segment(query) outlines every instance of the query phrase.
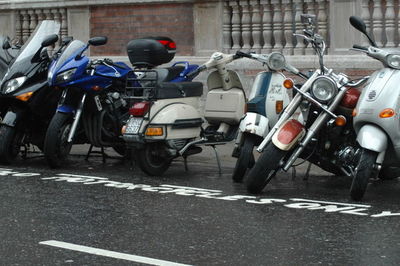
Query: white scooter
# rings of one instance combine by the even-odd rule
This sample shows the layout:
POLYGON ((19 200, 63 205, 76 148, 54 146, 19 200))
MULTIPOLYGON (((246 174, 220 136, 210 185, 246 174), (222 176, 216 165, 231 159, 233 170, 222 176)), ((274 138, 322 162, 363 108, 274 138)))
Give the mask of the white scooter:
POLYGON ((400 176, 400 125, 399 121, 400 103, 400 48, 377 48, 372 36, 367 33, 365 24, 363 20, 357 17, 351 17, 350 22, 355 28, 367 36, 371 44, 369 47, 365 47, 354 45, 353 50, 364 52, 369 56, 382 62, 385 67, 373 73, 369 79, 367 85, 363 90, 357 105, 353 113, 354 118, 353 122, 354 128, 357 134, 357 141, 360 146, 356 160, 356 166, 353 173, 353 180, 350 191, 352 199, 357 200, 361 200, 365 193, 370 178, 378 176, 385 179, 390 179, 400 176))
POLYGON ((243 57, 247 57, 264 63, 268 67, 270 71, 264 71, 257 74, 252 87, 247 104, 246 113, 240 122, 238 134, 235 143, 235 148, 231 156, 238 158, 232 175, 233 182, 242 182, 246 171, 254 165, 254 161, 253 150, 255 146, 258 146, 268 133, 270 128, 274 126, 283 110, 287 106, 290 101, 288 91, 282 84, 286 78, 280 70, 275 68, 273 63, 276 58, 281 57, 281 53, 272 53, 268 55, 262 55, 251 53, 249 54, 241 53, 243 57))
POLYGON ((143 171, 150 175, 161 175, 168 169, 173 159, 181 155, 186 160, 187 156, 203 151, 197 144, 214 145, 227 143, 235 138, 238 126, 245 111, 246 99, 242 84, 237 73, 227 69, 226 65, 236 59, 242 58, 238 55, 230 55, 217 52, 212 55, 210 60, 188 75, 197 76, 201 71, 215 69, 207 78, 208 91, 205 104, 204 117, 199 112, 199 101, 204 89, 201 82, 158 83, 156 78, 152 80, 128 80, 128 84, 134 84, 126 89, 132 92, 130 99, 135 102, 130 109, 131 116, 123 130, 123 137, 129 147, 133 152, 136 162, 143 171), (204 119, 207 123, 207 128, 202 128, 204 119), (136 96, 135 90, 140 91, 141 96, 136 96), (137 82, 142 85, 136 87, 137 82))

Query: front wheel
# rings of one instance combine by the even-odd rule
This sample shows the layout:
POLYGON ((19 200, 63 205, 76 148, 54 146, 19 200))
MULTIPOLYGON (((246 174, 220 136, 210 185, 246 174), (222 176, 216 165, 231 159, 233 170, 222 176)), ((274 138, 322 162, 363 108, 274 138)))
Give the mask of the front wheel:
POLYGON ((261 193, 264 188, 270 181, 274 177, 279 166, 280 161, 284 158, 287 152, 279 149, 271 141, 265 148, 263 152, 249 173, 245 180, 245 184, 247 188, 248 192, 255 194, 261 193))
POLYGON ((61 167, 67 161, 70 151, 72 147, 72 142, 67 142, 68 138, 71 128, 73 121, 71 114, 60 113, 56 113, 53 117, 48 127, 44 143, 44 154, 47 161, 51 168, 56 168, 61 167))
POLYGON ((254 163, 254 158, 253 151, 255 144, 255 136, 249 134, 245 134, 242 146, 240 149, 240 154, 237 160, 232 176, 232 180, 235 182, 242 182, 247 169, 252 167, 254 163))
POLYGON ((16 129, 16 128, 5 125, 1 125, 0 128, 0 162, 3 163, 9 164, 13 162, 16 158, 20 150, 21 143, 22 139, 18 133, 16 129))
POLYGON ((137 150, 136 154, 136 161, 143 172, 149 175, 153 176, 157 176, 161 175, 168 169, 172 162, 172 158, 166 154, 165 146, 163 144, 155 142, 157 143, 148 143, 141 149, 137 150))
POLYGON ((350 195, 353 200, 360 201, 363 197, 367 188, 368 182, 373 173, 373 169, 378 155, 378 153, 367 149, 362 149, 361 152, 360 157, 353 179, 350 190, 350 195))

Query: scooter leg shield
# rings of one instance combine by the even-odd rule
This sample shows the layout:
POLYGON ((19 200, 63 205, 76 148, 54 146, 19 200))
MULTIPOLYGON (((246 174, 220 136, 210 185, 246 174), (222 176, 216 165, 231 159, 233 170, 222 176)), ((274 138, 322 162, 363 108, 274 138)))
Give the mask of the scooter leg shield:
POLYGON ((372 151, 379 152, 379 153, 386 150, 387 148, 388 137, 384 131, 378 127, 370 124, 362 126, 357 135, 357 141, 361 147, 372 151))
POLYGON ((245 116, 241 121, 239 126, 239 130, 244 133, 244 132, 257 135, 261 137, 265 137, 268 134, 269 130, 269 119, 266 117, 262 115, 255 113, 248 112, 245 116))
POLYGON ((305 134, 305 130, 303 125, 295 119, 291 119, 291 120, 286 121, 278 130, 274 135, 272 139, 272 141, 275 145, 277 147, 282 150, 286 151, 291 149, 305 134))

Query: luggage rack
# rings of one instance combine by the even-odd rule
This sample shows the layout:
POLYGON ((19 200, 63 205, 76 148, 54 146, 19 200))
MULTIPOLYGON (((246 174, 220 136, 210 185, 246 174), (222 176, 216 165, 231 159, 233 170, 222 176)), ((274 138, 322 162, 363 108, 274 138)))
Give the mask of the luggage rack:
POLYGON ((158 83, 158 72, 154 70, 149 70, 134 70, 129 72, 126 79, 125 94, 124 98, 131 100, 136 100, 151 99, 155 98, 155 88, 158 83))

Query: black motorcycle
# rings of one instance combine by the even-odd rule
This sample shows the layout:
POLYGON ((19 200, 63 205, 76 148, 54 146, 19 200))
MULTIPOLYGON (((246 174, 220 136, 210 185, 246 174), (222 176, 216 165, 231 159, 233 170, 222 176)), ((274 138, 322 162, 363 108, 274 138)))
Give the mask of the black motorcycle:
MULTIPOLYGON (((53 45, 58 41, 57 33, 59 32, 60 26, 56 21, 42 21, 28 40, 21 48, 17 56, 11 60, 8 68, 0 84, 0 106, 6 110, 3 118, 0 124, 0 163, 11 163, 16 157, 20 151, 22 146, 26 147, 30 144, 36 145, 39 149, 43 149, 43 143, 48 123, 57 105, 57 101, 61 92, 49 87, 47 80, 48 68, 52 60, 47 51, 46 47, 53 45)), ((5 42, 2 48, 6 48, 10 45, 5 42)))

